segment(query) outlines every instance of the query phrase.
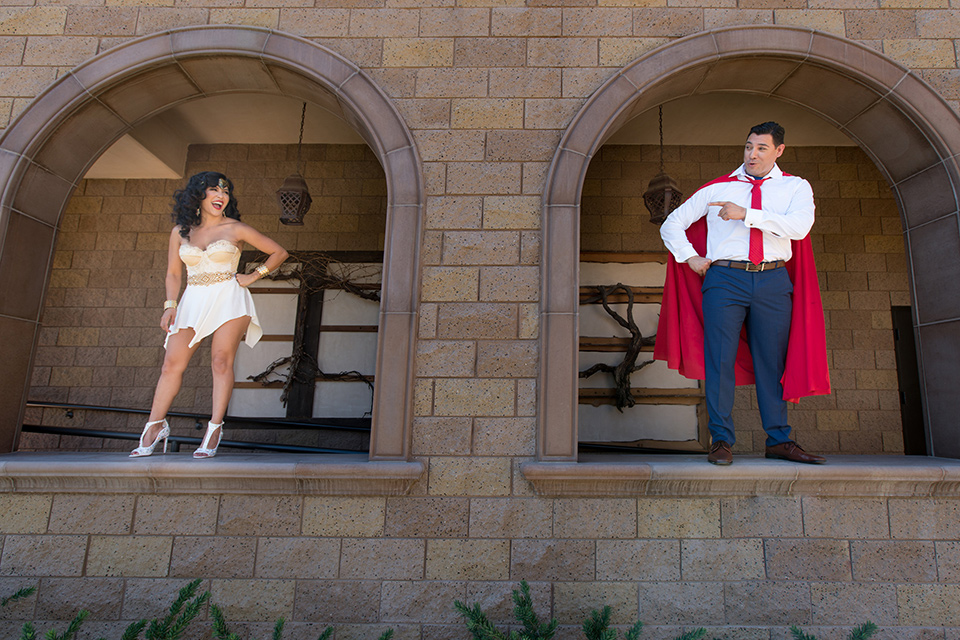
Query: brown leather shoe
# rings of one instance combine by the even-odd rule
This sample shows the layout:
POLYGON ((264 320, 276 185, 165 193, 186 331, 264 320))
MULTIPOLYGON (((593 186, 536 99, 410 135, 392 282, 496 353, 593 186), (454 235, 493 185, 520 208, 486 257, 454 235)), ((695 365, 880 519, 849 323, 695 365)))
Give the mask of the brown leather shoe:
POLYGON ((729 465, 733 463, 732 454, 730 446, 726 441, 717 441, 712 444, 707 458, 708 462, 717 465, 729 465))
POLYGON ((821 464, 825 463, 825 457, 807 453, 797 443, 790 441, 770 447, 766 447, 766 458, 782 459, 795 462, 811 464, 821 464))

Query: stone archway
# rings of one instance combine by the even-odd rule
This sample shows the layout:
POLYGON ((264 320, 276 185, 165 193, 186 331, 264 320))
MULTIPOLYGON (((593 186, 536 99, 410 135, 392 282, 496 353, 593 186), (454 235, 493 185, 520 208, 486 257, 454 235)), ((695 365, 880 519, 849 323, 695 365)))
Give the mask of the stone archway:
POLYGON ((387 184, 387 214, 383 282, 370 459, 406 459, 409 453, 414 344, 417 308, 418 262, 423 185, 419 158, 410 132, 386 94, 357 67, 334 52, 301 38, 261 28, 198 26, 154 34, 117 46, 70 71, 38 96, 0 138, 0 354, 5 365, 4 385, 0 386, 0 451, 13 450, 21 423, 56 233, 63 209, 86 170, 107 147, 136 124, 176 104, 220 93, 255 92, 287 95, 322 106, 350 123, 376 154, 383 167, 387 184))
POLYGON ((577 334, 580 195, 589 160, 611 134, 636 115, 673 98, 722 91, 750 92, 794 103, 818 115, 851 137, 871 157, 893 190, 902 218, 909 265, 929 449, 933 455, 960 457, 960 444, 953 425, 960 410, 960 372, 955 365, 960 337, 960 241, 958 198, 960 191, 960 118, 933 90, 909 70, 873 50, 843 38, 800 28, 760 26, 726 28, 700 33, 663 46, 628 65, 596 91, 572 121, 553 159, 544 193, 541 325, 541 363, 538 453, 541 461, 577 459, 577 334))

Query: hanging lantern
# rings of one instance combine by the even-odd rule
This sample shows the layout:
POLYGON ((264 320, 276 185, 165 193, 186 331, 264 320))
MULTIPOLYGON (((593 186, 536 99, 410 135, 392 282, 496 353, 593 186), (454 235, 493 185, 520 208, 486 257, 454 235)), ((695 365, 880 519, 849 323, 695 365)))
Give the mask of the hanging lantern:
POLYGON ((650 213, 650 221, 658 225, 662 224, 668 215, 682 203, 683 195, 677 184, 664 170, 662 104, 659 108, 660 171, 650 182, 647 190, 643 196, 645 205, 650 213))
POLYGON ((296 173, 286 178, 280 188, 276 193, 281 210, 280 222, 286 225, 302 226, 304 217, 311 207, 312 201, 306 182, 300 172, 301 164, 301 154, 306 106, 304 102, 301 117, 300 131, 297 150, 297 169, 296 173))

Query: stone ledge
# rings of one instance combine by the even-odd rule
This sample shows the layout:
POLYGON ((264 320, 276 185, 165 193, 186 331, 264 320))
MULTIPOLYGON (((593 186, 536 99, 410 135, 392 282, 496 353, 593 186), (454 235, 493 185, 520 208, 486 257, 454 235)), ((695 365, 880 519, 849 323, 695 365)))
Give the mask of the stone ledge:
POLYGON ((525 478, 532 483, 537 494, 545 496, 596 497, 625 496, 677 497, 746 496, 911 497, 960 497, 960 460, 915 456, 829 456, 825 465, 805 465, 751 456, 735 456, 734 464, 728 467, 709 465, 703 456, 591 454, 580 456, 580 462, 526 462, 519 467, 525 478))
POLYGON ((190 453, 170 453, 132 461, 126 453, 17 452, 0 456, 0 492, 63 493, 127 493, 150 494, 190 493, 221 494, 228 493, 306 495, 404 495, 424 472, 426 466, 418 461, 369 461, 367 455, 275 454, 225 454, 210 460, 194 460, 190 453))

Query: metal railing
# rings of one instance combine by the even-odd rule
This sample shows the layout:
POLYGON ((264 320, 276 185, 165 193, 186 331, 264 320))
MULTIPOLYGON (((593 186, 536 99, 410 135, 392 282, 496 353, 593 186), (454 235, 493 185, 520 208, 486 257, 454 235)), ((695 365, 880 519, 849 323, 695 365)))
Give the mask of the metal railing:
MULTIPOLYGON (((283 429, 299 429, 370 433, 369 419, 345 418, 329 418, 321 422, 267 418, 254 418, 226 416, 223 422, 235 428, 272 430, 283 429)), ((22 431, 33 433, 138 441, 141 434, 120 431, 27 424, 22 424, 22 431)), ((222 439, 219 446, 238 449, 304 453, 348 454, 366 453, 366 450, 360 450, 266 443, 222 439)), ((73 410, 130 414, 149 414, 148 410, 80 404, 31 401, 25 406, 48 409, 64 409, 68 418, 73 418, 73 410)), ((179 451, 180 444, 201 445, 202 437, 171 435, 168 439, 168 444, 174 452, 179 451)), ((194 419, 198 430, 202 428, 201 424, 206 418, 205 414, 171 411, 166 415, 170 417, 194 419)))

